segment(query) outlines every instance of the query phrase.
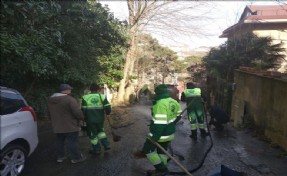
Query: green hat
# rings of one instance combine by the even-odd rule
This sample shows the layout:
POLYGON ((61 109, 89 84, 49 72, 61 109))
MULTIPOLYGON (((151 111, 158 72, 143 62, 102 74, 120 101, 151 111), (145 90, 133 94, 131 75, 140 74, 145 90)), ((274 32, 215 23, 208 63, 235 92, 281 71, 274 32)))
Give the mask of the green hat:
POLYGON ((164 94, 168 94, 168 90, 166 85, 165 84, 162 84, 158 85, 155 89, 155 93, 158 95, 164 94))

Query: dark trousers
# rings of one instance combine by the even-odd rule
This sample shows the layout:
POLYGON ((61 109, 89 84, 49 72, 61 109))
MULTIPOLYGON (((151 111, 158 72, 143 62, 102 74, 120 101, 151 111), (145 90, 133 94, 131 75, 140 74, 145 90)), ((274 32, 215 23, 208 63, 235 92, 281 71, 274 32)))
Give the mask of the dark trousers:
POLYGON ((58 158, 64 157, 65 155, 65 145, 66 147, 71 159, 76 160, 80 159, 81 157, 81 153, 79 147, 78 134, 80 132, 71 132, 67 133, 56 133, 56 153, 58 158))

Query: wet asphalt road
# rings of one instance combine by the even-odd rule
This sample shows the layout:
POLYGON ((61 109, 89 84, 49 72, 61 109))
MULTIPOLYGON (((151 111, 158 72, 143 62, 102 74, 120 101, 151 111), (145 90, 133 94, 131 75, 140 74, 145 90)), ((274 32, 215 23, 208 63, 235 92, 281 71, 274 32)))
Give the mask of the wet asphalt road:
MULTIPOLYGON (((112 151, 104 152, 99 156, 94 156, 89 154, 90 144, 86 136, 81 136, 80 141, 82 152, 88 157, 85 162, 77 164, 71 164, 68 159, 63 163, 56 163, 54 136, 49 123, 39 127, 39 144, 35 152, 29 157, 22 176, 144 176, 146 171, 154 167, 145 159, 136 159, 132 158, 131 153, 142 146, 145 140, 145 137, 148 132, 148 126, 150 118, 150 110, 151 106, 141 105, 139 104, 129 108, 131 114, 136 120, 133 125, 113 130, 122 137, 120 142, 112 142, 112 151)), ((254 137, 252 132, 247 130, 239 131, 233 128, 228 124, 225 130, 221 133, 211 130, 213 141, 213 147, 207 156, 203 166, 197 171, 191 174, 195 176, 208 176, 218 171, 221 164, 238 171, 242 171, 251 176, 258 176, 262 175, 271 176, 275 175, 280 176, 287 176, 287 157, 283 155, 283 151, 271 147, 268 143, 261 141, 254 137)), ((190 126, 185 116, 177 125, 176 139, 172 143, 172 148, 175 154, 182 157, 174 157, 178 160, 189 170, 194 169, 200 162, 205 152, 211 144, 210 137, 204 138, 199 137, 197 141, 193 141, 189 138, 190 132, 190 126), (180 160, 183 156, 184 160, 180 160)), ((169 166, 170 171, 175 172, 181 172, 181 169, 171 160, 169 166)), ((107 136, 111 135, 107 128, 107 136)))

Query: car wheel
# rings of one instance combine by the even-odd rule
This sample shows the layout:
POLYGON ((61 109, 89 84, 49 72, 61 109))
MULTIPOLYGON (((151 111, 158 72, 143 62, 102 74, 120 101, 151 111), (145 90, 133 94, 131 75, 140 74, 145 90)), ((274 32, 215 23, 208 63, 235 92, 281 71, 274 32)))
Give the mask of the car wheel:
POLYGON ((16 145, 8 145, 3 149, 1 153, 0 174, 2 176, 15 176, 19 175, 22 171, 26 160, 27 152, 22 146, 16 145))

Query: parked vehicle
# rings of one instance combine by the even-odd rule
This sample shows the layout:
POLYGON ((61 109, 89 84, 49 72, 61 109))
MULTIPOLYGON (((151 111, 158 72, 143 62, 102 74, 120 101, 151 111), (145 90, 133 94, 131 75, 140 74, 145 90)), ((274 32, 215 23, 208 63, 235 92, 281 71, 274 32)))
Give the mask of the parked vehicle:
POLYGON ((13 89, 8 88, 0 86, 1 90, 1 109, 0 113, 1 123, 1 146, 0 175, 3 176, 16 176, 20 174, 23 170, 27 158, 34 151, 38 144, 37 125, 37 118, 33 108, 28 105, 26 101, 19 92, 13 89))

